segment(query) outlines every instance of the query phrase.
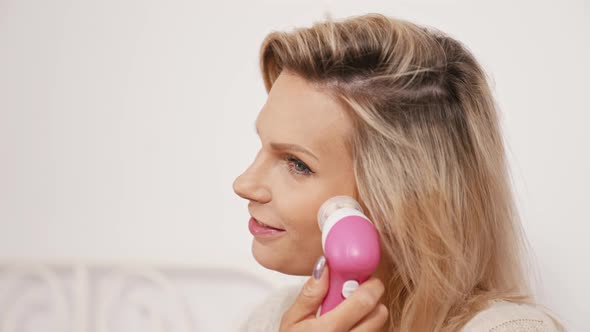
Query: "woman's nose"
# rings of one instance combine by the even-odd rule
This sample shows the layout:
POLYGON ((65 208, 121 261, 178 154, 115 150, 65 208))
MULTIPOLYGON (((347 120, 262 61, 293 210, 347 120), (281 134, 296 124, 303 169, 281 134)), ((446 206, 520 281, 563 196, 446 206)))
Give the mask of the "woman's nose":
POLYGON ((236 178, 233 183, 233 189, 236 194, 241 197, 245 199, 258 202, 263 203, 270 201, 271 197, 270 191, 257 175, 250 168, 236 178))

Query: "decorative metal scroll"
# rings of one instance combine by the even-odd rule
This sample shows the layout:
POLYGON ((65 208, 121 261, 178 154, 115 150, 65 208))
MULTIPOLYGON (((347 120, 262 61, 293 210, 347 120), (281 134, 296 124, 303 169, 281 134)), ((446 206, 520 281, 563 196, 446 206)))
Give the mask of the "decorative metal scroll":
POLYGON ((219 268, 166 267, 158 266, 113 264, 17 264, 0 263, 0 332, 160 332, 234 331, 247 316, 251 308, 269 294, 273 287, 271 283, 243 271, 219 268))

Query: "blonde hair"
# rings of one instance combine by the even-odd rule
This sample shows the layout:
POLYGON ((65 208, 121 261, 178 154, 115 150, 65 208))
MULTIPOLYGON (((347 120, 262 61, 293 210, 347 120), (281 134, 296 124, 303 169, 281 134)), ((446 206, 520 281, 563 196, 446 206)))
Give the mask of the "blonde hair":
POLYGON ((385 298, 390 314, 386 331, 457 331, 492 299, 501 299, 522 303, 533 303, 524 263, 526 245, 510 186, 508 168, 495 104, 484 72, 473 56, 461 43, 438 30, 378 14, 366 14, 335 22, 331 19, 289 32, 272 31, 263 41, 260 52, 260 65, 267 93, 283 69, 296 74, 337 100, 350 115, 355 127, 346 143, 353 157, 358 200, 380 233, 384 257, 390 265, 385 298))

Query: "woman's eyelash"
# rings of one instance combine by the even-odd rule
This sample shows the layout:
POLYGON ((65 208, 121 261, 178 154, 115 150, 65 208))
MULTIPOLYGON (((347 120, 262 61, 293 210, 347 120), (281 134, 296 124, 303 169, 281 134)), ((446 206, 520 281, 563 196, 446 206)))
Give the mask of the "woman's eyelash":
POLYGON ((288 168, 290 172, 296 175, 303 175, 305 176, 310 175, 314 173, 306 164, 299 159, 291 155, 286 155, 285 159, 288 163, 288 168), (295 169, 298 165, 299 166, 299 170, 295 169), (292 164, 296 164, 293 167, 292 164))

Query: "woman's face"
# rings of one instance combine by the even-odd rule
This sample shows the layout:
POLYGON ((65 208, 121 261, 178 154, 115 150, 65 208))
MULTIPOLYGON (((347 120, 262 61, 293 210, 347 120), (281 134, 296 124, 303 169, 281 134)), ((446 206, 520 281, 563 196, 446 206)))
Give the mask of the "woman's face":
MULTIPOLYGON (((315 261, 322 253, 321 234, 317 221, 317 213, 322 203, 336 194, 354 196, 355 186, 352 159, 344 144, 344 137, 352 132, 352 123, 342 108, 325 94, 315 90, 303 79, 284 70, 276 80, 256 121, 257 130, 261 143, 261 148, 252 164, 234 181, 233 188, 237 195, 249 201, 248 209, 251 216, 265 224, 285 230, 269 237, 255 236, 252 245, 252 252, 255 259, 266 268, 293 275, 310 275, 315 261)), ((241 230, 248 231, 248 221, 244 219, 241 230)))

